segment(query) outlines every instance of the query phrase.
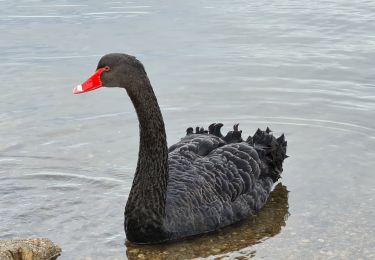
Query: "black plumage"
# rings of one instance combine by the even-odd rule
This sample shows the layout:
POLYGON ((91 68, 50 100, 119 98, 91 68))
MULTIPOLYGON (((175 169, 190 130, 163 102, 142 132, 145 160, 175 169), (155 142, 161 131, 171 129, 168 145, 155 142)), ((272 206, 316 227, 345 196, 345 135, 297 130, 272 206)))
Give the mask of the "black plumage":
POLYGON ((258 130, 244 141, 237 124, 224 137, 221 132, 222 123, 214 123, 208 126, 208 130, 198 126, 194 129, 190 126, 186 131, 186 136, 167 149, 166 135, 163 119, 154 93, 142 64, 134 57, 124 54, 108 54, 101 59, 97 69, 108 68, 101 76, 102 86, 125 88, 134 105, 140 123, 140 143, 138 163, 132 187, 125 210, 125 230, 128 240, 137 243, 157 243, 212 231, 245 218, 253 214, 263 206, 274 184, 280 177, 283 161, 286 157, 286 148, 287 144, 283 135, 278 138, 274 137, 268 127, 265 131, 258 130))
POLYGON ((286 140, 277 139, 265 131, 258 130, 251 140, 255 139, 255 143, 249 143, 242 140, 238 125, 235 125, 234 130, 228 133, 226 137, 230 136, 227 141, 215 135, 207 134, 195 134, 187 136, 178 143, 169 148, 169 180, 167 189, 166 212, 166 226, 169 231, 169 240, 183 236, 212 231, 245 218, 260 209, 266 201, 273 184, 280 176, 282 169, 281 163, 286 152, 286 140), (231 136, 239 134, 235 138, 231 136))

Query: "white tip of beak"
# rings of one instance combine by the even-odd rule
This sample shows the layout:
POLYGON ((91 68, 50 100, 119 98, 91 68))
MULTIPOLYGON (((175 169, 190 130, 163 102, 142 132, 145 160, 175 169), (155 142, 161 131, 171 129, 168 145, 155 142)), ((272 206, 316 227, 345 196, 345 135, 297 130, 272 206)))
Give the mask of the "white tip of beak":
POLYGON ((79 85, 77 86, 73 89, 73 93, 76 94, 78 94, 82 92, 83 91, 82 86, 83 85, 79 85))

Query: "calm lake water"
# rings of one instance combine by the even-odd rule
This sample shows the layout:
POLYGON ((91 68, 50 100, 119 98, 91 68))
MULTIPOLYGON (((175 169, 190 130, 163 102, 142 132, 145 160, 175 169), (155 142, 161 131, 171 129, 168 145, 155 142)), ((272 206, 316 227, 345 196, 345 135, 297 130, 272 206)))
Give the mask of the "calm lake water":
POLYGON ((362 0, 228 1, 85 1, 62 0, 56 1, 0 0, 0 76, 1 80, 0 115, 0 239, 35 237, 48 237, 63 248, 61 259, 182 259, 199 258, 240 259, 252 257, 263 259, 375 259, 375 227, 375 2, 362 0), (278 134, 284 132, 288 140, 290 158, 286 160, 282 179, 264 209, 256 216, 236 225, 213 234, 168 245, 141 247, 128 244, 124 246, 123 213, 135 169, 138 149, 138 122, 131 103, 125 92, 119 89, 104 89, 78 96, 72 95, 72 88, 87 78, 95 69, 99 58, 108 52, 125 52, 136 56, 144 63, 160 103, 166 125, 169 145, 179 141, 188 126, 206 126, 212 122, 224 122, 224 132, 238 122, 245 135, 253 134, 258 127, 263 129, 268 126, 278 134))

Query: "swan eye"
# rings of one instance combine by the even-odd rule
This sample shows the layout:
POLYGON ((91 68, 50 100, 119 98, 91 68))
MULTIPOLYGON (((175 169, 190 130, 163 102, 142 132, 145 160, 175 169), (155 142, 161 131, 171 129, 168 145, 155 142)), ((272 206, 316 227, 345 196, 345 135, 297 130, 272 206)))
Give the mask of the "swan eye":
POLYGON ((105 66, 103 69, 105 70, 103 71, 109 71, 110 69, 110 67, 109 66, 105 66))

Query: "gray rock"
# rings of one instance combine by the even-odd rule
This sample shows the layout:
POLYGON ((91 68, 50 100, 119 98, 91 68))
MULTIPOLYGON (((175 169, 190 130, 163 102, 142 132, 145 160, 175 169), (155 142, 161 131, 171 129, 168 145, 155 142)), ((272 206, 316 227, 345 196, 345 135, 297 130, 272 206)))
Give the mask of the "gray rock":
POLYGON ((52 260, 57 258, 61 253, 61 248, 56 245, 48 239, 44 238, 37 238, 33 239, 11 240, 0 240, 0 259, 3 260, 52 260))

